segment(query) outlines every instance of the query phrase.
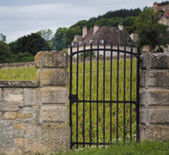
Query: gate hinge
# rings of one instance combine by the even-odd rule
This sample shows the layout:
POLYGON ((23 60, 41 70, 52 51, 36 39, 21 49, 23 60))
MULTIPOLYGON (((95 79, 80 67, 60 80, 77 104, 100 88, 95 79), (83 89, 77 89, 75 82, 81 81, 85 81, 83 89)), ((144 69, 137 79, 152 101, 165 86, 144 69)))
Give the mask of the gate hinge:
POLYGON ((72 103, 76 102, 78 98, 77 95, 69 95, 69 98, 71 102, 72 103))

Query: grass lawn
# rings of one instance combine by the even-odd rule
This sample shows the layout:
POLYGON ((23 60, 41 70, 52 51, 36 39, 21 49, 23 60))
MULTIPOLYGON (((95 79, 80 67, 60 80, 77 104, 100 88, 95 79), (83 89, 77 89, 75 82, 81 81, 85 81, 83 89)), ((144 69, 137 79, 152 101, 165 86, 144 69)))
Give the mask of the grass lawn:
POLYGON ((21 67, 19 68, 12 68, 4 69, 0 69, 0 81, 34 81, 36 80, 35 76, 36 72, 36 68, 34 67, 21 67))
POLYGON ((58 155, 169 155, 169 142, 159 142, 155 141, 157 142, 143 142, 139 143, 123 144, 116 144, 108 147, 104 149, 102 148, 93 148, 85 150, 80 150, 72 151, 69 153, 62 153, 58 155))

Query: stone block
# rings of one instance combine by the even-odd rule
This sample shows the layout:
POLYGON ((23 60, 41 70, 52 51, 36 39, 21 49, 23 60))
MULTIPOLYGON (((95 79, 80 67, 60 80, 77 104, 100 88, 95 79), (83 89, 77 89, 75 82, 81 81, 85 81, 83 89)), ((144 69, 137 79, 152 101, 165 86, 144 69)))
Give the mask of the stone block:
POLYGON ((146 90, 143 88, 142 88, 139 94, 140 96, 140 102, 139 102, 141 106, 145 106, 148 105, 148 100, 146 90))
POLYGON ((25 136, 25 130, 15 130, 15 137, 18 138, 24 138, 25 136))
POLYGON ((25 153, 28 154, 34 154, 38 153, 38 146, 37 137, 38 139, 37 134, 37 126, 35 125, 28 125, 26 129, 25 138, 24 144, 25 148, 25 153))
POLYGON ((140 86, 142 87, 146 86, 147 72, 143 70, 141 70, 140 75, 140 86))
POLYGON ((18 111, 20 106, 24 105, 23 104, 23 89, 19 88, 3 88, 3 93, 4 91, 3 95, 4 101, 0 102, 0 111, 18 111))
POLYGON ((24 138, 15 138, 14 141, 15 145, 20 146, 18 147, 23 147, 24 145, 24 138))
POLYGON ((164 107, 165 108, 152 108, 148 110, 148 115, 149 123, 154 124, 168 124, 169 122, 169 109, 164 107))
POLYGON ((14 123, 13 127, 14 125, 14 129, 18 130, 25 129, 26 128, 25 124, 15 123, 14 123))
POLYGON ((66 68, 67 66, 67 58, 66 53, 60 52, 53 52, 41 51, 43 52, 39 52, 35 57, 35 66, 39 68, 39 67, 46 68, 44 67, 51 68, 66 68))
POLYGON ((23 155, 24 154, 22 150, 15 147, 11 148, 1 148, 0 151, 0 155, 23 155))
POLYGON ((164 106, 169 105, 169 89, 150 89, 148 92, 148 103, 149 105, 153 105, 164 106))
POLYGON ((160 70, 158 71, 150 71, 149 74, 148 85, 154 87, 169 87, 169 69, 168 71, 166 70, 160 70))
POLYGON ((41 103, 41 89, 37 88, 36 89, 34 88, 25 88, 24 91, 24 105, 28 106, 29 105, 40 105, 41 103))
POLYGON ((59 87, 51 88, 46 87, 42 88, 42 103, 47 103, 51 104, 60 103, 67 104, 68 102, 68 92, 67 88, 59 87))
POLYGON ((12 119, 10 120, 19 119, 26 119, 31 118, 31 114, 29 113, 15 112, 5 112, 4 114, 4 118, 7 119, 12 119))
POLYGON ((165 53, 151 53, 150 56, 150 68, 159 69, 169 69, 169 53, 167 52, 163 52, 165 53))
POLYGON ((68 74, 66 69, 62 69, 56 68, 58 69, 48 69, 42 70, 41 84, 44 86, 67 86, 68 81, 67 77, 68 79, 68 74))
POLYGON ((9 121, 3 120, 5 121, 1 120, 0 123, 0 148, 9 148, 13 147, 14 143, 14 134, 13 123, 9 121))
POLYGON ((140 123, 145 124, 149 123, 148 122, 148 108, 146 107, 140 107, 140 123))
POLYGON ((162 127, 157 125, 141 125, 140 129, 140 133, 141 141, 147 140, 150 141, 158 140, 162 140, 162 127))
POLYGON ((50 153, 56 154, 54 153, 65 152, 69 152, 70 148, 70 129, 68 125, 54 125, 56 124, 51 125, 47 124, 44 124, 38 128, 38 152, 41 153, 48 155, 52 154, 50 153))
POLYGON ((22 106, 22 103, 20 102, 11 102, 13 103, 9 102, 0 102, 0 111, 5 112, 6 111, 7 112, 8 111, 13 112, 18 111, 20 106, 22 106))
POLYGON ((149 62, 149 54, 150 56, 149 52, 143 52, 140 57, 140 67, 141 69, 145 69, 148 68, 149 62))
POLYGON ((43 123, 48 123, 46 122, 51 123, 49 122, 58 123, 66 123, 68 118, 67 119, 68 115, 67 106, 59 105, 45 105, 41 107, 40 114, 40 122, 43 123))

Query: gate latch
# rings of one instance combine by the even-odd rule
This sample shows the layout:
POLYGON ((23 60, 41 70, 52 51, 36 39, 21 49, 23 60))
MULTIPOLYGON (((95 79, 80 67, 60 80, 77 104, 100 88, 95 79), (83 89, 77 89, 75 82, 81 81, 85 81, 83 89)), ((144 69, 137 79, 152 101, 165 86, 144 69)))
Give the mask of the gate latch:
POLYGON ((78 99, 77 95, 69 95, 69 98, 71 102, 72 103, 76 102, 78 99))

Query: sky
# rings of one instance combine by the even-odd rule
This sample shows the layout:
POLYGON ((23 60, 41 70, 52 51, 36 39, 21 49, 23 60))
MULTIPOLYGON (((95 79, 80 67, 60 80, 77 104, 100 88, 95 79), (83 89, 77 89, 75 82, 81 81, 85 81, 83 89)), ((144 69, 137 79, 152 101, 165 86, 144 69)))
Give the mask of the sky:
POLYGON ((51 29, 55 33, 58 27, 69 27, 74 24, 80 20, 87 20, 92 17, 96 17, 99 15, 105 14, 106 12, 111 11, 122 9, 133 9, 138 8, 142 9, 146 6, 152 6, 154 2, 161 2, 166 0, 0 0, 0 32, 7 36, 7 43, 14 41, 18 38, 25 35, 45 29, 51 29))

